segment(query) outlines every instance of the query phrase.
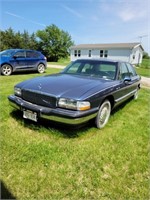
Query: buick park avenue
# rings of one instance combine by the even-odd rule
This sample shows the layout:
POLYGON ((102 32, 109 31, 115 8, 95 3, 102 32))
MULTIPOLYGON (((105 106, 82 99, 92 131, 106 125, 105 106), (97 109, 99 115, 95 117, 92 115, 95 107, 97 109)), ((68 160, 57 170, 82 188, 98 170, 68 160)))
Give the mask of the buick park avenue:
POLYGON ((38 122, 38 119, 43 118, 62 123, 73 125, 81 124, 90 120, 94 119, 97 128, 103 128, 107 124, 112 110, 116 107, 130 98, 137 99, 140 86, 140 76, 136 74, 134 67, 129 63, 120 61, 85 59, 81 59, 75 61, 70 64, 60 73, 38 77, 22 82, 14 86, 14 94, 9 96, 8 99, 11 105, 22 112, 23 118, 38 122))

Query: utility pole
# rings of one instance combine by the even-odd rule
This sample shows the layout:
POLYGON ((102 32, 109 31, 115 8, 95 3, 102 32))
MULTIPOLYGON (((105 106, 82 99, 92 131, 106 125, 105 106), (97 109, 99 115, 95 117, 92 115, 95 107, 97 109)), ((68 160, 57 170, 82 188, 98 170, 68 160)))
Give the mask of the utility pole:
MULTIPOLYGON (((140 41, 139 40, 140 44, 142 44, 142 40, 144 37, 148 37, 148 35, 142 35, 138 36, 138 37, 140 41)), ((140 59, 140 55, 139 53, 138 60, 138 64, 139 66, 140 59)))
POLYGON ((137 37, 140 39, 140 45, 142 42, 142 38, 149 36, 147 35, 142 35, 137 37))

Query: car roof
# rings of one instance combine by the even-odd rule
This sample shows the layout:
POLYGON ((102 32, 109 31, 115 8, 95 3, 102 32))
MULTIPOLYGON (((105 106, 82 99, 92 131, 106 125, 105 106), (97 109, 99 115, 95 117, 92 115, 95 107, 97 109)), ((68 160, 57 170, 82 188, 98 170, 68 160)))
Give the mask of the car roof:
POLYGON ((115 63, 124 62, 122 61, 116 60, 106 59, 98 58, 100 59, 96 58, 91 58, 93 59, 89 58, 85 58, 87 59, 78 59, 74 61, 81 61, 79 60, 84 61, 98 61, 107 62, 111 62, 115 63))
POLYGON ((36 51, 38 50, 25 49, 8 49, 6 50, 4 51, 36 51))

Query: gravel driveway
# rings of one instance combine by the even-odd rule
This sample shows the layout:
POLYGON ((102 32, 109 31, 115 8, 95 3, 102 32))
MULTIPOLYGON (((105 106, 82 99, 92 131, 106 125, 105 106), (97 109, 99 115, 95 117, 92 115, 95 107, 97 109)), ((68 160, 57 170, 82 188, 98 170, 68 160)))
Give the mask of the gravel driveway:
POLYGON ((150 78, 145 77, 141 77, 141 87, 146 87, 150 88, 150 78))
MULTIPOLYGON (((141 87, 143 87, 150 88, 150 78, 144 77, 142 75, 141 80, 141 87)), ((48 64, 48 67, 55 68, 64 69, 65 66, 58 65, 54 65, 48 64)))

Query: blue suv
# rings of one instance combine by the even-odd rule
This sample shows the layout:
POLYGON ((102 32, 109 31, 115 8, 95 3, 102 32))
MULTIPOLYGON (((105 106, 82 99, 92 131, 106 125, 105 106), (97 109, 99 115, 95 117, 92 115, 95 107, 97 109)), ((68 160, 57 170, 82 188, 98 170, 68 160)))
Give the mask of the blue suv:
POLYGON ((47 60, 46 58, 41 52, 33 50, 19 49, 11 49, 7 50, 0 52, 0 74, 5 75, 7 76, 12 74, 12 72, 19 71, 35 70, 39 72, 40 73, 44 73, 44 72, 47 67, 47 60))

